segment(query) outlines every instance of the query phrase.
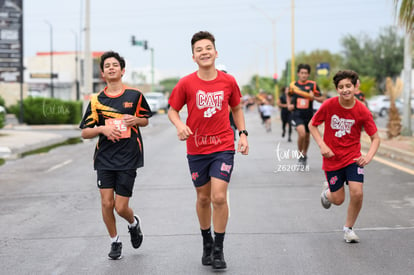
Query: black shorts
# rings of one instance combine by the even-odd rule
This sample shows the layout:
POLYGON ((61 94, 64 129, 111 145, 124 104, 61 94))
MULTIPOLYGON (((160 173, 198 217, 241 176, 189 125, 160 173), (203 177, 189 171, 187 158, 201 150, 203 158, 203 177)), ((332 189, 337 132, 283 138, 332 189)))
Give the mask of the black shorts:
POLYGON ((306 132, 309 133, 308 123, 309 123, 312 118, 313 114, 312 112, 308 113, 309 112, 294 111, 291 116, 291 122, 292 126, 296 127, 300 125, 304 125, 305 127, 306 132))
POLYGON ((362 184, 364 181, 364 168, 359 166, 355 163, 353 163, 345 167, 335 171, 325 171, 326 178, 329 184, 330 192, 334 192, 338 190, 344 186, 344 183, 348 184, 349 181, 361 182, 362 184))
POLYGON ((187 155, 190 171, 193 183, 195 187, 200 187, 204 185, 210 181, 211 177, 213 177, 229 182, 233 168, 234 160, 234 151, 224 151, 210 154, 202 155, 187 155))
POLYGON ((103 189, 107 189, 111 188, 114 189, 115 193, 122 196, 127 197, 131 197, 132 195, 135 180, 137 172, 135 168, 130 170, 97 170, 97 184, 98 188, 103 189))

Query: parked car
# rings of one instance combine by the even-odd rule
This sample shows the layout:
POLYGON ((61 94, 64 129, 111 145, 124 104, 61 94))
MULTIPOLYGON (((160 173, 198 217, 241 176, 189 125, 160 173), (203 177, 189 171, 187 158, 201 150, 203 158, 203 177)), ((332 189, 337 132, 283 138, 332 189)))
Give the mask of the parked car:
POLYGON ((166 113, 168 110, 168 100, 163 93, 157 92, 147 92, 149 93, 145 93, 144 95, 151 109, 152 113, 156 113, 160 110, 164 110, 166 113))
MULTIPOLYGON (((389 97, 385 95, 377 95, 368 100, 368 107, 371 111, 373 113, 378 115, 382 117, 387 115, 390 107, 391 102, 389 97)), ((395 102, 397 108, 400 113, 402 113, 403 105, 402 101, 400 99, 396 99, 395 102)))

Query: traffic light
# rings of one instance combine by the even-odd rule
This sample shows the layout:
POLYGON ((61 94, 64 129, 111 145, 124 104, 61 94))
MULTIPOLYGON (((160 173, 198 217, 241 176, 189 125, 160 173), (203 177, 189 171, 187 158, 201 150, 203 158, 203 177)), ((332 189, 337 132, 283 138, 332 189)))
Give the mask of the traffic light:
POLYGON ((274 84, 277 84, 278 80, 278 75, 279 74, 275 73, 274 72, 273 77, 274 84))
POLYGON ((148 41, 146 40, 136 40, 135 36, 133 36, 135 35, 131 36, 131 44, 134 46, 142 46, 144 50, 147 50, 148 48, 148 41))

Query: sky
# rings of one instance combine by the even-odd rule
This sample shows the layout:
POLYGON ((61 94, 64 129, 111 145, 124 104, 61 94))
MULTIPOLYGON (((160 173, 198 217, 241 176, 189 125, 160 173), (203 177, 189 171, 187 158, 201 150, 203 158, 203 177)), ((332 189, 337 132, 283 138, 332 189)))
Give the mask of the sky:
MULTIPOLYGON (((224 65, 227 71, 235 76, 240 85, 246 84, 254 74, 272 77, 275 71, 280 75, 292 53, 292 33, 291 0, 213 0, 205 1, 183 0, 154 0, 150 1, 130 0, 90 0, 91 44, 91 51, 102 51, 113 50, 119 52, 127 61, 127 69, 150 67, 151 61, 150 51, 144 51, 142 47, 131 45, 131 35, 135 36, 137 40, 148 40, 148 46, 154 49, 154 66, 159 78, 181 77, 198 69, 192 58, 190 41, 193 34, 201 30, 209 31, 215 36, 218 55, 217 64, 224 65), (274 60, 273 35, 276 37, 276 66, 274 60)), ((316 50, 328 50, 332 53, 342 53, 341 39, 348 35, 376 37, 384 28, 397 25, 392 0, 295 0, 294 17, 294 53, 309 52, 316 50)), ((24 57, 34 56, 38 52, 50 52, 50 24, 53 30, 53 51, 74 51, 77 45, 82 51, 84 46, 84 38, 85 0, 24 0, 24 57)))

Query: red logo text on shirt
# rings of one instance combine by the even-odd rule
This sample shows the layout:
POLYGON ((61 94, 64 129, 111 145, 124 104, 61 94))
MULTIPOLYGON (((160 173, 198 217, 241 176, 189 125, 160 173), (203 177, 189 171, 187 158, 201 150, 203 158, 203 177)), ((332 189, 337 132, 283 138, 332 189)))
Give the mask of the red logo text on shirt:
POLYGON ((125 102, 123 103, 124 107, 125 108, 132 108, 133 106, 133 102, 125 102))

